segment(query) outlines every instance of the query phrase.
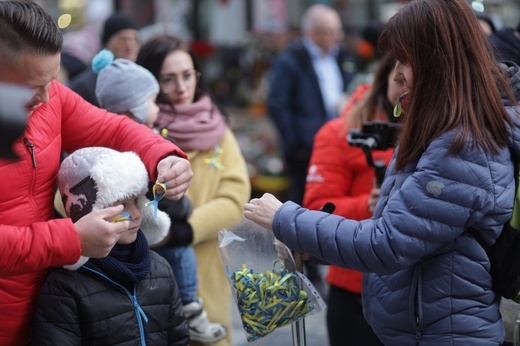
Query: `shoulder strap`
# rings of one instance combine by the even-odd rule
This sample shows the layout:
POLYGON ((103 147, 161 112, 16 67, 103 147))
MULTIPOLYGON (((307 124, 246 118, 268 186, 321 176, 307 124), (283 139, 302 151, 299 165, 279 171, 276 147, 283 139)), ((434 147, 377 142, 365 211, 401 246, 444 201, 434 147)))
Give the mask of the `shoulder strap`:
POLYGON ((512 216, 509 222, 511 226, 515 229, 520 230, 520 194, 518 193, 519 187, 519 160, 516 154, 510 149, 512 159, 514 166, 515 191, 515 196, 512 216))
MULTIPOLYGON (((512 149, 510 149, 511 157, 514 167, 515 193, 514 203, 512 215, 508 222, 510 226, 514 229, 520 231, 520 193, 518 193, 519 187, 519 173, 520 175, 519 166, 519 160, 517 156, 512 149)), ((479 232, 473 228, 470 228, 470 232, 481 246, 488 252, 490 246, 489 246, 479 232)))

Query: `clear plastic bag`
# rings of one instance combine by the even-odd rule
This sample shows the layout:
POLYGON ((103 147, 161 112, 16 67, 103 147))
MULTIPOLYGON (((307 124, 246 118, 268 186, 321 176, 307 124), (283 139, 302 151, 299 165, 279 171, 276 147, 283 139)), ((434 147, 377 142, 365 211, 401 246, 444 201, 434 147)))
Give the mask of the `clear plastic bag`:
POLYGON ((303 274, 296 270, 295 262, 289 249, 275 238, 272 232, 261 227, 249 220, 245 220, 231 230, 222 230, 218 231, 219 245, 219 251, 226 270, 233 294, 242 322, 248 343, 257 344, 276 329, 290 324, 304 317, 323 310, 326 306, 322 298, 312 284, 303 274))
POLYGON ((515 346, 520 346, 520 304, 508 299, 501 298, 500 309, 505 330, 505 342, 511 343, 515 346))

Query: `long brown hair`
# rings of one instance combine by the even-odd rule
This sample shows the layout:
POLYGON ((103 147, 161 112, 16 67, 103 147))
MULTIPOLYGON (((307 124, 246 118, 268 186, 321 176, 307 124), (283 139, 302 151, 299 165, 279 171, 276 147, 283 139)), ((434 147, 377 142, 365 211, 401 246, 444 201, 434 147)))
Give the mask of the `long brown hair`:
POLYGON ((501 90, 514 103, 514 97, 504 72, 494 60, 485 37, 473 12, 465 0, 415 0, 408 3, 388 21, 382 32, 379 43, 379 49, 388 52, 403 64, 409 64, 413 73, 413 84, 410 91, 411 101, 410 106, 402 120, 403 126, 399 139, 399 149, 396 160, 396 169, 400 170, 408 163, 419 158, 431 141, 448 131, 455 130, 456 134, 448 153, 456 154, 462 150, 468 138, 473 145, 478 145, 493 153, 497 153, 499 148, 506 146, 508 137, 507 123, 511 124, 511 120, 501 101, 501 90))
POLYGON ((377 71, 375 72, 373 81, 369 89, 361 100, 355 104, 347 115, 345 122, 345 127, 344 131, 346 132, 351 128, 356 128, 361 129, 363 123, 375 120, 383 114, 385 115, 385 120, 391 120, 393 108, 394 105, 388 99, 387 94, 389 86, 388 81, 389 76, 392 72, 395 66, 395 59, 389 55, 385 55, 379 64, 377 71))

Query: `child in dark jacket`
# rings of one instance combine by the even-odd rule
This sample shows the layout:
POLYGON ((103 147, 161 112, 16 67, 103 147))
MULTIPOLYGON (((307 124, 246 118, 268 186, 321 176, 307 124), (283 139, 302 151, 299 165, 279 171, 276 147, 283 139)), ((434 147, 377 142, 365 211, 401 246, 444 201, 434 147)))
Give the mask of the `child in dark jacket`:
POLYGON ((187 322, 182 310, 182 303, 171 267, 162 257, 149 250, 149 245, 161 241, 169 231, 170 223, 168 216, 160 211, 155 216, 153 210, 145 205, 149 200, 144 196, 148 189, 148 174, 141 159, 134 152, 121 152, 101 147, 91 147, 77 150, 64 159, 58 174, 58 184, 66 213, 75 223, 79 223, 84 215, 91 213, 101 213, 103 208, 122 204, 124 208, 120 216, 105 222, 130 222, 128 231, 121 234, 120 239, 106 258, 81 258, 76 264, 52 270, 45 282, 40 294, 34 320, 33 345, 188 345, 190 340, 187 322))
MULTIPOLYGON (((158 198, 157 208, 167 213, 171 220, 170 231, 163 241, 152 249, 158 246, 171 248, 171 256, 165 257, 171 265, 176 279, 183 306, 183 310, 188 322, 191 340, 205 344, 215 343, 226 337, 227 331, 223 325, 210 322, 201 300, 197 295, 198 280, 197 275, 197 264, 194 250, 191 244, 193 240, 193 230, 187 221, 193 209, 192 202, 184 195, 180 200, 174 201, 164 198, 158 198)), ((125 59, 115 59, 110 51, 102 50, 94 57, 92 65, 99 75, 96 86, 96 96, 101 106, 111 112, 122 114, 153 129, 153 125, 157 117, 160 108, 154 103, 159 91, 159 85, 154 76, 145 68, 125 59)), ((151 183, 147 198, 154 199, 152 192, 153 183, 151 183)), ((156 251, 162 256, 162 252, 156 251)))

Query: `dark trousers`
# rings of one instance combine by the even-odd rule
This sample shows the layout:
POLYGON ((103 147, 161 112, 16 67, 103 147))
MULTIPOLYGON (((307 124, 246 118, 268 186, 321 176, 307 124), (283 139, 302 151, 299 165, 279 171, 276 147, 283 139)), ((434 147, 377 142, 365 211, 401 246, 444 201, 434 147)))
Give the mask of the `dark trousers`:
POLYGON ((310 159, 311 151, 303 149, 298 151, 292 155, 286 157, 286 169, 287 173, 290 183, 288 193, 288 199, 292 201, 297 204, 302 205, 305 188, 307 172, 310 159))
MULTIPOLYGON (((290 182, 287 199, 297 204, 302 205, 304 196, 308 166, 310 161, 311 151, 310 149, 301 149, 286 158, 286 169, 290 182)), ((304 262, 305 272, 306 275, 312 283, 318 285, 323 281, 315 265, 304 262)))
POLYGON ((329 290, 327 312, 326 318, 330 344, 332 346, 379 346, 383 345, 379 340, 364 318, 362 308, 361 295, 350 292, 332 285, 329 290))

